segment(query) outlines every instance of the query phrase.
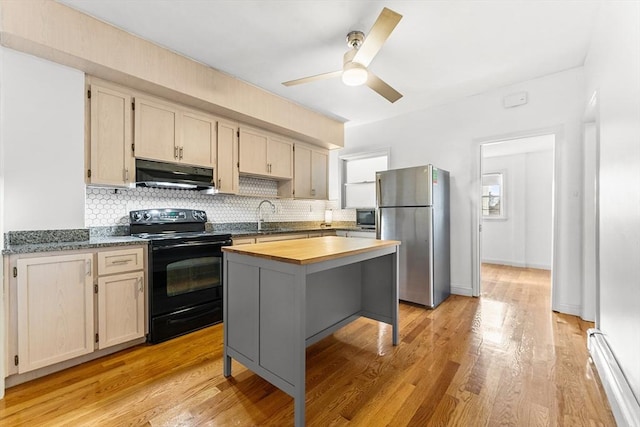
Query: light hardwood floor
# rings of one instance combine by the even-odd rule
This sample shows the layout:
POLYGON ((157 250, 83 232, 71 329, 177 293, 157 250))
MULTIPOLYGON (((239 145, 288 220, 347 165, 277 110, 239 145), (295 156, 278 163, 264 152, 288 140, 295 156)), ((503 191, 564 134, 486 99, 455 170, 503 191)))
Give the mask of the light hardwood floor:
MULTIPOLYGON (((400 311, 400 346, 391 346, 390 327, 362 318, 307 349, 307 424, 311 426, 433 426, 614 426, 615 423, 593 366, 589 363, 585 333, 593 325, 573 316, 550 312, 549 271, 483 265, 483 296, 479 298, 452 296, 434 311, 402 303, 400 311)), ((0 426, 28 425, 117 426, 284 426, 293 424, 293 399, 234 362, 234 376, 226 380, 222 374, 222 324, 155 346, 144 345, 9 389, 0 404, 0 426)))

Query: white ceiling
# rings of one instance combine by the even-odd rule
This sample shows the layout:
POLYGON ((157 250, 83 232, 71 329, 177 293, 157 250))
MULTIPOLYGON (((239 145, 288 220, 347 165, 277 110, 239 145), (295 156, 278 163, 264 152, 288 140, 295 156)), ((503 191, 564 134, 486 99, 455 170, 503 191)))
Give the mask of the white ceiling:
POLYGON ((600 0, 493 0, 475 1, 253 0, 58 0, 132 33, 305 106, 354 125, 375 121, 436 105, 489 90, 583 65, 600 0), (339 78, 290 87, 283 86, 281 82, 307 76, 342 69, 342 56, 347 49, 345 38, 350 30, 369 31, 383 7, 388 7, 404 16, 370 66, 370 70, 403 94, 403 98, 392 104, 365 86, 347 88, 339 78))

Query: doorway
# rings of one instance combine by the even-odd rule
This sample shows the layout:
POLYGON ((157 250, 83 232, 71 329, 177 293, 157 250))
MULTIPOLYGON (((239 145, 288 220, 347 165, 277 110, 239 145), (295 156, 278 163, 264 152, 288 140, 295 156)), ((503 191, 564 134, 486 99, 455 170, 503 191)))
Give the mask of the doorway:
MULTIPOLYGON (((556 133, 547 132, 533 135, 486 140, 479 144, 479 168, 478 239, 476 263, 477 279, 473 295, 482 296, 482 263, 521 268, 531 268, 550 271, 553 284, 554 208, 554 160, 556 133)), ((553 290, 551 299, 553 307, 553 290)))

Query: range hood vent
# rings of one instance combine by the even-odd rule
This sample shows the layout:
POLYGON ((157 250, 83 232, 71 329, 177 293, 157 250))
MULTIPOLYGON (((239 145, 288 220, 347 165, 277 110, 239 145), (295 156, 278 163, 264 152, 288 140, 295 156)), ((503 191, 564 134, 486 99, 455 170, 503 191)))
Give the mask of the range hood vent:
POLYGON ((141 187, 166 188, 174 189, 195 190, 211 194, 217 193, 213 181, 213 169, 209 168, 181 165, 169 163, 137 159, 136 162, 136 186, 141 187))

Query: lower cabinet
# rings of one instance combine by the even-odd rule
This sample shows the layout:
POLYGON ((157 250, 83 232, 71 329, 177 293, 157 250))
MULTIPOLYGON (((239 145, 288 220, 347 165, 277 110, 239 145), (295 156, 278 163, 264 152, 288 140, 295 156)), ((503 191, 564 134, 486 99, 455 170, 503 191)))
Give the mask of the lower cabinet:
POLYGON ((256 239, 256 243, 279 241, 298 239, 304 239, 308 238, 308 233, 294 233, 292 234, 279 234, 257 237, 256 239))
POLYGON ((88 355, 96 351, 145 337, 145 275, 144 271, 146 247, 141 246, 128 246, 124 249, 83 251, 69 254, 65 252, 11 255, 5 261, 5 265, 13 271, 12 277, 5 281, 5 290, 7 298, 7 375, 22 374, 88 355))
POLYGON ((98 277, 98 348, 101 349, 136 339, 144 336, 144 309, 145 305, 144 296, 144 271, 135 272, 102 277, 98 277))
POLYGON ((94 351, 93 270, 93 254, 76 254, 17 260, 17 332, 18 348, 14 360, 20 374, 86 354, 94 351))
POLYGON ((309 238, 327 236, 336 236, 336 230, 323 230, 321 231, 317 231, 294 233, 278 234, 266 235, 254 237, 242 237, 232 238, 234 246, 238 245, 278 241, 309 238))
POLYGON ((337 235, 343 237, 356 237, 365 238, 376 239, 376 235, 375 231, 371 231, 349 230, 337 230, 337 235))

